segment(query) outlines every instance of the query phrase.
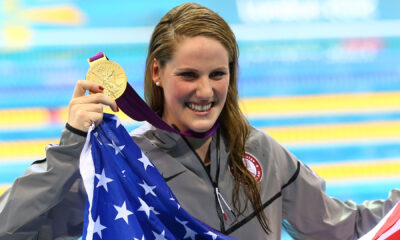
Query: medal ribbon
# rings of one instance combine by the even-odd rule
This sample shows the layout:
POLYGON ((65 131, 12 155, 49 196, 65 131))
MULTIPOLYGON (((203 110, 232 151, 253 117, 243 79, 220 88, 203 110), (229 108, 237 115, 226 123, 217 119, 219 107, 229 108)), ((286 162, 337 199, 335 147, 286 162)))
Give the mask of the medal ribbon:
MULTIPOLYGON (((180 131, 172 127, 165 122, 158 114, 154 112, 128 83, 127 84, 126 89, 120 97, 115 100, 119 108, 127 115, 131 118, 137 121, 146 121, 156 127, 160 129, 179 134, 190 137, 201 138, 207 138, 214 134, 219 127, 219 123, 217 121, 212 128, 205 132, 196 132, 191 130, 185 131, 180 131)), ((89 59, 91 62, 103 57, 104 57, 104 52, 99 52, 94 56, 89 59)))

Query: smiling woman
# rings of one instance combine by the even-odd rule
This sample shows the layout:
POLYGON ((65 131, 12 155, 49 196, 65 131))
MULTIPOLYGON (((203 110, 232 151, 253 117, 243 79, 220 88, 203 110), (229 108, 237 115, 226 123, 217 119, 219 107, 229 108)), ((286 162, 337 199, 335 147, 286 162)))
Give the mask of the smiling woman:
POLYGON ((204 132, 210 129, 216 122, 225 104, 229 82, 229 58, 227 50, 217 41, 203 36, 193 37, 194 38, 184 37, 180 38, 177 48, 175 52, 174 58, 166 62, 163 67, 157 59, 154 60, 153 71, 153 82, 159 82, 164 94, 164 104, 162 110, 163 119, 169 124, 173 124, 182 131, 193 130, 197 132, 204 132))
MULTIPOLYGON (((150 41, 146 63, 145 84, 145 98, 152 110, 158 113, 167 124, 182 131, 190 130, 197 133, 211 132, 204 137, 188 137, 180 133, 160 129, 150 123, 146 123, 133 131, 130 136, 165 179, 182 207, 193 216, 226 235, 240 239, 281 239, 281 231, 283 227, 296 239, 328 239, 333 240, 356 239, 370 230, 400 199, 400 190, 393 190, 387 200, 371 201, 358 205, 351 201, 343 202, 326 195, 324 180, 265 132, 250 125, 239 108, 237 82, 238 62, 238 46, 231 28, 218 14, 198 4, 186 3, 171 9, 156 25, 150 41)), ((10 189, 0 196, 0 239, 52 239, 68 237, 78 239, 82 233, 82 229, 86 195, 79 172, 79 159, 89 125, 103 121, 103 105, 109 105, 114 112, 119 111, 115 101, 103 93, 104 88, 95 82, 77 81, 74 93, 69 105, 68 120, 59 144, 49 146, 46 151, 46 158, 31 165, 24 176, 18 178, 10 189)), ((108 231, 98 220, 93 228, 108 231)), ((274 113, 282 106, 270 101, 274 113)), ((136 211, 128 204, 123 204, 125 211, 136 211)), ((150 231, 144 234, 148 240, 154 238, 150 231)), ((295 110, 303 111, 305 106, 297 106, 295 110)), ((302 101, 315 103, 315 98, 302 101)), ((306 128, 315 132, 321 129, 306 128)), ((125 146, 120 152, 129 151, 125 146)), ((287 135, 286 129, 278 129, 287 135)), ((316 108, 320 107, 321 102, 317 102, 316 108)), ((292 107, 293 102, 285 102, 292 107)), ((166 234, 165 238, 174 239, 166 234)))
MULTIPOLYGON (((267 218, 262 210, 262 202, 257 182, 243 161, 246 141, 250 134, 251 128, 239 107, 237 83, 238 59, 239 51, 235 36, 228 24, 216 13, 198 4, 183 4, 169 11, 160 21, 155 28, 151 38, 146 62, 145 85, 145 98, 150 107, 157 112, 161 112, 164 119, 173 126, 178 123, 181 127, 203 132, 211 129, 213 125, 221 124, 222 134, 229 143, 229 164, 235 176, 233 180, 232 199, 233 210, 232 222, 236 222, 239 216, 244 217, 244 212, 249 211, 248 204, 249 200, 254 209, 260 209, 252 213, 257 217, 264 234, 270 232, 267 218), (207 111, 198 111, 193 108, 203 109, 210 103, 212 107, 207 111), (161 88, 164 80, 167 88, 161 88), (245 193, 240 196, 241 190, 245 193)), ((220 169, 220 157, 218 153, 216 161, 212 158, 211 142, 217 139, 214 137, 200 141, 190 138, 184 138, 187 144, 202 163, 203 167, 210 168, 208 174, 213 186, 212 192, 218 192, 219 170, 213 181, 210 172, 216 162, 220 169)), ((225 232, 225 225, 221 214, 225 210, 220 206, 217 210, 221 232, 225 232)), ((213 197, 219 199, 218 194, 213 197)), ((221 143, 217 140, 217 146, 221 143)))

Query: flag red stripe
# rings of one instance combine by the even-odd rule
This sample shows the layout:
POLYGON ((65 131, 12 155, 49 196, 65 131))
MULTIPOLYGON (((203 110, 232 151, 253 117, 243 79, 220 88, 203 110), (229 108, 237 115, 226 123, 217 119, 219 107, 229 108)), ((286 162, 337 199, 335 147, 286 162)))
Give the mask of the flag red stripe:
POLYGON ((387 238, 384 240, 399 240, 400 238, 400 229, 398 230, 387 238))
MULTIPOLYGON (((391 215, 389 217, 385 223, 376 234, 373 238, 373 240, 374 240, 378 239, 381 235, 389 230, 400 218, 400 204, 397 204, 391 215)), ((399 231, 395 232, 398 233, 399 231)), ((400 239, 399 237, 398 239, 400 239)))

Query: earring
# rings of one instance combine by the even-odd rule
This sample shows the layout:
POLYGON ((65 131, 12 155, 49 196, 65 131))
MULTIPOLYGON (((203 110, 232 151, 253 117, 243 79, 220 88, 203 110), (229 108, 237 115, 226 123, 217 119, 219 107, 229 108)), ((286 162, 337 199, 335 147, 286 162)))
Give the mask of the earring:
POLYGON ((156 86, 159 87, 160 86, 160 82, 155 82, 156 86))

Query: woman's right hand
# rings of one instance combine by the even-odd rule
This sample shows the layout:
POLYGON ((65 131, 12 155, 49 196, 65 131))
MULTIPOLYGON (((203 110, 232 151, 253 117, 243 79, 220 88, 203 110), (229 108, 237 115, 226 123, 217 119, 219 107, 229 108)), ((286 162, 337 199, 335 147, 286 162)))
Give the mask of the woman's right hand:
POLYGON ((115 100, 103 94, 103 87, 96 83, 83 80, 79 80, 76 84, 72 99, 69 104, 68 123, 71 127, 82 131, 87 132, 92 122, 93 122, 97 125, 102 121, 103 117, 103 105, 109 105, 114 112, 118 112, 119 110, 115 101, 115 100), (86 91, 92 92, 93 94, 85 95, 86 91))

